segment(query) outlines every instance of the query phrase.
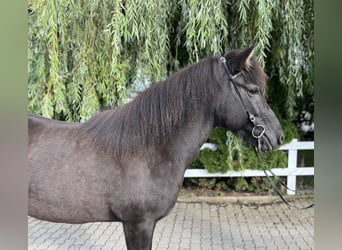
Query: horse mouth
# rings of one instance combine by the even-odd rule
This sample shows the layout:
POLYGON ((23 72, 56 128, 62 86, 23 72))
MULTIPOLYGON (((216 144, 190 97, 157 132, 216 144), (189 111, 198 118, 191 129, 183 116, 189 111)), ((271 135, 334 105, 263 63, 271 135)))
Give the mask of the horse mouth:
POLYGON ((273 150, 273 147, 268 137, 264 134, 262 137, 257 140, 257 144, 256 146, 259 151, 264 152, 268 152, 273 150))
POLYGON ((254 146, 257 151, 262 152, 269 152, 276 149, 277 147, 277 145, 273 144, 265 132, 260 138, 256 138, 250 135, 250 132, 245 130, 240 130, 235 132, 235 135, 239 138, 249 143, 253 146, 254 146))

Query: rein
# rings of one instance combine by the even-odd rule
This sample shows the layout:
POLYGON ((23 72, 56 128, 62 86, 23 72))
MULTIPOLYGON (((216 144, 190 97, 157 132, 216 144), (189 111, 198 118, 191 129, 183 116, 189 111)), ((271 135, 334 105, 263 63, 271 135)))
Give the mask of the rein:
MULTIPOLYGON (((275 174, 270 168, 264 167, 263 166, 259 164, 259 168, 261 168, 265 174, 266 177, 273 189, 281 199, 284 203, 290 207, 295 208, 299 210, 303 210, 314 207, 314 203, 311 204, 307 206, 302 207, 298 207, 292 204, 287 200, 285 199, 283 194, 282 193, 275 184, 268 173, 269 171, 273 177, 277 180, 280 185, 281 185, 286 189, 296 193, 298 193, 301 191, 298 191, 291 189, 277 176, 275 174)), ((254 149, 255 153, 259 159, 259 163, 261 158, 265 163, 265 159, 263 155, 259 153, 256 149, 255 151, 254 149)))
MULTIPOLYGON (((225 57, 220 57, 220 61, 223 65, 230 81, 231 81, 238 96, 247 114, 249 120, 253 126, 251 133, 254 138, 258 140, 258 146, 254 148, 255 153, 259 160, 266 161, 264 157, 260 152, 261 145, 260 143, 260 139, 264 134, 266 130, 264 126, 260 124, 256 124, 256 120, 255 115, 250 112, 242 98, 242 96, 234 80, 235 77, 231 74, 225 57)), ((287 189, 296 193, 299 192, 289 188, 279 177, 275 175, 273 171, 269 168, 258 165, 264 171, 265 175, 273 189, 278 195, 284 203, 290 207, 300 210, 306 209, 314 207, 314 203, 311 204, 305 207, 298 207, 290 203, 284 197, 282 193, 275 184, 268 173, 269 172, 279 183, 281 185, 287 189)))

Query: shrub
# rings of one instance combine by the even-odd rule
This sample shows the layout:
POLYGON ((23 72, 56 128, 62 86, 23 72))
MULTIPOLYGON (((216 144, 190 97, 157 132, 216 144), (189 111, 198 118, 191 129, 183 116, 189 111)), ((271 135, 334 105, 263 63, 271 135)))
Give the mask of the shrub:
MULTIPOLYGON (((285 168, 287 165, 287 154, 283 151, 274 151, 264 154, 265 161, 260 160, 254 151, 252 147, 243 142, 234 136, 231 132, 227 132, 222 128, 215 128, 207 142, 216 144, 218 148, 214 151, 207 149, 202 150, 188 168, 207 169, 209 173, 218 172, 226 172, 230 170, 238 171, 246 169, 279 168, 285 168)), ((260 177, 248 177, 243 178, 186 178, 184 184, 186 186, 196 186, 202 188, 213 189, 221 191, 236 191, 259 192, 268 192, 271 188, 266 178, 260 177)), ((287 130, 293 130, 291 127, 287 130)))

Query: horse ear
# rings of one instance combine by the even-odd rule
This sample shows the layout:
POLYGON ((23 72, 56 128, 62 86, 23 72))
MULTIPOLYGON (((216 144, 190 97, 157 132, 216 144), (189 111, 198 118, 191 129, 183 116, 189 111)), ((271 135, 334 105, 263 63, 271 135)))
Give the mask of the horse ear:
POLYGON ((225 55, 227 61, 231 67, 232 73, 235 74, 245 69, 245 70, 249 70, 251 68, 252 64, 252 57, 253 57, 256 46, 252 45, 251 47, 245 50, 234 50, 225 55))
POLYGON ((254 54, 256 45, 252 45, 252 46, 241 53, 241 68, 249 69, 251 66, 251 59, 254 54))

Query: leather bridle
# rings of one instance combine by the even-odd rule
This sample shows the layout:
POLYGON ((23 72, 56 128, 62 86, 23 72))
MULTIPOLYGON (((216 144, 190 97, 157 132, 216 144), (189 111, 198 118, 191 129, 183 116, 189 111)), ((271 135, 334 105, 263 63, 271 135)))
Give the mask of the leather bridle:
POLYGON ((258 124, 256 124, 256 116, 248 109, 236 84, 234 80, 234 76, 232 76, 231 71, 230 73, 229 67, 226 61, 225 57, 221 57, 220 60, 220 61, 223 65, 230 81, 231 81, 234 88, 241 102, 241 103, 245 110, 247 114, 249 120, 253 126, 251 133, 254 138, 258 140, 258 144, 259 144, 259 140, 264 134, 266 129, 265 129, 264 125, 258 124))

